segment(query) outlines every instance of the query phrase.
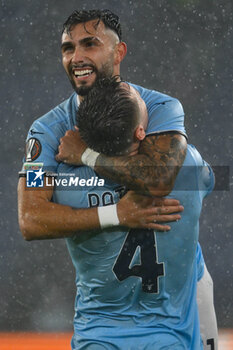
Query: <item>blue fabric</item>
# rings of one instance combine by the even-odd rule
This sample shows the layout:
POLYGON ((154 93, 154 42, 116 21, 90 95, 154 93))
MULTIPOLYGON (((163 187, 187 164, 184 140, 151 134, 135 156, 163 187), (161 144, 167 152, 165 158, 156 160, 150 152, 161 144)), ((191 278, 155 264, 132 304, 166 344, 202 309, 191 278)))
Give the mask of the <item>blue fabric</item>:
POLYGON ((183 108, 181 104, 177 99, 153 90, 149 90, 137 85, 131 84, 140 94, 142 99, 145 101, 147 107, 149 119, 148 126, 146 132, 147 135, 169 131, 177 131, 185 135, 186 135, 184 124, 184 113, 183 108))
MULTIPOLYGON (((189 146, 184 165, 178 175, 174 190, 169 196, 179 199, 185 208, 181 221, 171 224, 172 230, 166 233, 154 232, 154 258, 160 270, 157 277, 157 291, 150 293, 150 286, 146 284, 147 292, 143 291, 141 273, 127 277, 120 281, 113 269, 129 235, 129 230, 118 227, 102 231, 81 232, 66 241, 76 272, 77 293, 75 307, 73 349, 159 349, 202 349, 199 331, 199 323, 196 302, 196 282, 201 276, 204 262, 200 248, 197 244, 199 227, 198 222, 203 197, 212 190, 213 179, 212 172, 207 165, 208 171, 202 171, 204 162, 194 147, 189 146), (195 190, 184 189, 185 182, 191 183, 195 190), (191 167, 195 167, 195 171, 191 171, 191 167), (187 182, 187 168, 189 177, 187 182)), ((33 123, 28 135, 28 139, 32 137, 38 138, 42 146, 41 154, 34 162, 44 162, 44 170, 52 170, 58 173, 71 173, 80 178, 88 179, 98 175, 90 168, 85 166, 73 167, 63 164, 58 164, 54 158, 61 138, 67 130, 74 128, 77 108, 76 94, 73 94, 70 98, 33 123)), ((185 134, 183 109, 179 101, 168 96, 133 85, 138 89, 145 101, 149 112, 149 122, 147 134, 175 130, 185 134)), ((69 205, 76 208, 86 208, 92 205, 103 205, 115 203, 119 200, 120 187, 106 180, 104 186, 97 188, 93 186, 67 189, 55 188, 53 202, 69 205)), ((135 251, 130 266, 126 267, 129 271, 137 265, 141 265, 141 254, 145 248, 142 243, 135 251)), ((119 266, 123 271, 126 266, 119 266)))
MULTIPOLYGON (((194 147, 189 144, 184 164, 177 177, 174 189, 168 197, 179 199, 185 209, 179 222, 171 223, 171 231, 164 233, 154 232, 155 242, 155 248, 154 252, 157 256, 157 264, 163 264, 164 274, 157 277, 158 291, 155 293, 143 292, 141 277, 132 275, 120 281, 114 272, 114 267, 122 249, 126 249, 126 238, 131 230, 120 228, 112 228, 104 231, 80 232, 72 238, 67 239, 68 248, 76 270, 76 277, 77 293, 75 305, 75 317, 74 324, 75 334, 73 339, 74 349, 85 349, 98 344, 104 349, 122 349, 123 340, 127 349, 148 349, 153 346, 157 349, 192 349, 202 349, 199 330, 199 323, 196 302, 196 282, 202 277, 204 263, 200 247, 198 243, 199 223, 202 201, 213 185, 213 175, 210 167, 202 161, 200 155, 194 147), (203 163, 208 171, 209 181, 203 168, 203 163)), ((91 195, 98 196, 99 205, 103 205, 103 199, 106 194, 111 198, 110 203, 116 203, 119 199, 119 187, 106 181, 104 187, 64 191, 58 189, 54 194, 54 201, 78 208, 90 206, 90 199, 91 195)), ((97 176, 93 170, 87 167, 74 168, 61 164, 58 172, 69 172, 74 173, 81 178, 97 176)), ((140 245, 140 249, 136 249, 130 261, 130 268, 141 264, 141 253, 144 248, 140 245)))
POLYGON ((35 138, 40 141, 41 147, 41 153, 39 157, 34 162, 43 162, 44 166, 44 170, 56 171, 58 164, 55 158, 56 153, 57 155, 58 147, 60 142, 60 138, 64 135, 66 131, 74 128, 75 122, 75 117, 77 109, 77 96, 74 92, 70 98, 59 105, 40 118, 35 121, 31 126, 28 133, 26 141, 27 141, 31 138, 35 138))

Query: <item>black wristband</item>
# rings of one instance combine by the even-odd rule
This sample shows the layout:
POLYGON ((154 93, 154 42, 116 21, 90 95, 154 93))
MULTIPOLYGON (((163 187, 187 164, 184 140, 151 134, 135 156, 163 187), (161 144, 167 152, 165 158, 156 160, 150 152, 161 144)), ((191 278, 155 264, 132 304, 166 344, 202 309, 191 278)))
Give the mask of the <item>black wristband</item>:
POLYGON ((19 178, 24 177, 26 177, 26 173, 23 171, 21 171, 19 173, 18 172, 19 178))

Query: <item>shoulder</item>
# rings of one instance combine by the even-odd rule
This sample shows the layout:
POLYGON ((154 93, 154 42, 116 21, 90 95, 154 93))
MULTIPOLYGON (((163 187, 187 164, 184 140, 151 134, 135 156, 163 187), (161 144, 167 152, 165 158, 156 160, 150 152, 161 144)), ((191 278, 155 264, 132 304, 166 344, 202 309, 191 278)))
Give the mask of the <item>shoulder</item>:
POLYGON ((186 135, 184 124, 184 111, 182 106, 179 100, 175 98, 157 91, 153 90, 147 89, 138 85, 130 84, 138 91, 145 102, 147 107, 148 115, 148 126, 146 132, 147 135, 164 132, 176 131, 184 135, 186 135))
POLYGON ((153 109, 159 106, 165 106, 170 109, 172 108, 174 112, 180 114, 184 114, 183 108, 181 103, 178 99, 166 94, 160 92, 155 90, 148 89, 138 85, 133 84, 129 84, 132 85, 139 92, 142 98, 145 102, 147 106, 148 110, 149 113, 151 108, 152 109, 153 109))
POLYGON ((26 140, 26 161, 30 161, 35 160, 43 162, 44 166, 49 167, 57 166, 57 162, 55 160, 55 154, 59 145, 60 139, 64 135, 67 130, 73 129, 76 113, 77 107, 76 94, 73 94, 70 98, 66 100, 54 108, 44 115, 33 122, 29 130, 26 140))
POLYGON ((33 126, 39 126, 45 128, 56 128, 56 125, 62 124, 66 125, 68 129, 74 124, 76 115, 77 107, 76 95, 74 92, 68 99, 64 101, 60 104, 52 109, 48 112, 39 118, 34 121, 33 126))

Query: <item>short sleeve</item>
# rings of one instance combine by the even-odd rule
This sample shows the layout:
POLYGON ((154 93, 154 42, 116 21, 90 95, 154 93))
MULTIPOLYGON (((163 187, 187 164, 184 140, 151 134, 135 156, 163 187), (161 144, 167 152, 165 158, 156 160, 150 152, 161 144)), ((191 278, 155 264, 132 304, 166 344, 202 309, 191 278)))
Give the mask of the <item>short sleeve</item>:
POLYGON ((203 198, 209 195, 212 191, 214 189, 215 181, 214 173, 212 169, 209 164, 205 161, 203 159, 202 164, 202 165, 198 167, 199 173, 199 188, 201 197, 203 198))
MULTIPOLYGON (((60 138, 64 136, 67 130, 74 129, 76 119, 77 103, 77 96, 74 92, 70 97, 70 98, 64 101, 59 105, 35 121, 34 121, 29 130, 26 141, 25 157, 23 161, 29 163, 38 163, 42 166, 44 171, 49 172, 56 172, 58 165, 58 163, 55 158, 60 142, 60 138)), ((25 170, 25 166, 23 166, 23 170, 25 170)))
POLYGON ((38 162, 43 163, 43 169, 51 171, 55 171, 57 164, 55 158, 56 150, 57 152, 58 143, 56 138, 48 127, 46 127, 43 123, 36 121, 32 125, 28 133, 26 141, 25 157, 24 160, 26 162, 38 162))
POLYGON ((197 150, 193 145, 188 145, 190 151, 192 155, 195 160, 196 165, 195 166, 196 170, 197 184, 200 196, 200 200, 202 201, 204 197, 205 197, 211 193, 214 188, 215 182, 215 178, 214 173, 210 165, 204 160, 203 159, 200 154, 197 150))
POLYGON ((35 163, 43 163, 43 169, 48 172, 55 172, 59 163, 55 159, 61 137, 65 134, 66 129, 62 123, 47 123, 47 117, 42 117, 35 121, 30 128, 27 137, 26 142, 24 162, 35 163))
POLYGON ((146 133, 148 135, 157 133, 173 131, 177 131, 185 135, 186 135, 184 124, 184 113, 183 108, 180 102, 176 99, 168 99, 164 101, 159 103, 150 103, 148 107, 149 121, 146 133))
POLYGON ((131 84, 140 94, 146 105, 148 113, 148 126, 146 132, 147 136, 148 135, 165 132, 176 131, 186 136, 186 133, 184 125, 184 111, 182 105, 179 100, 168 95, 159 92, 154 90, 150 90, 134 84, 131 84))

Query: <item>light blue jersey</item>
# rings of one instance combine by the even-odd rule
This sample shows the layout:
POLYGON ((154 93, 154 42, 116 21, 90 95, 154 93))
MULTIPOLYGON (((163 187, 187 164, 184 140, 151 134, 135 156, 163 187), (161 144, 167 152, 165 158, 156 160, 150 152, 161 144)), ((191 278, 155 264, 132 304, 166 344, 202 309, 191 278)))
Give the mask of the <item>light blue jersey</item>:
MULTIPOLYGON (((213 183, 213 174, 194 147, 189 146, 184 165, 178 175, 174 190, 170 196, 178 199, 185 208, 181 221, 171 224, 172 230, 166 233, 160 233, 149 230, 128 230, 121 227, 102 231, 80 232, 72 238, 67 239, 68 248, 76 270, 77 295, 75 304, 74 335, 72 342, 73 349, 120 349, 145 350, 150 349, 186 349, 195 350, 202 349, 196 301, 196 280, 202 276, 203 258, 198 243, 198 223, 203 197, 211 190, 213 183)), ((27 150, 27 157, 36 162, 43 162, 46 170, 72 174, 82 179, 96 178, 97 174, 87 166, 75 167, 57 163, 54 158, 61 138, 67 130, 74 128, 77 105, 76 94, 73 94, 69 99, 35 122, 30 129, 28 139, 38 140, 27 150)), ((138 87, 137 88, 146 102, 149 114, 148 134, 174 130, 184 133, 182 107, 178 101, 165 95, 138 87)), ((74 191, 60 188, 55 189, 53 200, 58 203, 65 204, 78 208, 86 208, 98 205, 106 205, 118 202, 122 188, 106 180, 103 186, 74 187, 74 191)))
MULTIPOLYGON (((78 107, 77 98, 77 94, 73 93, 71 97, 34 122, 29 131, 27 138, 27 144, 31 138, 31 140, 36 140, 41 144, 41 149, 39 153, 29 147, 26 157, 26 161, 30 161, 43 162, 45 169, 56 171, 58 164, 55 159, 60 140, 64 135, 67 130, 73 129, 76 124, 76 114, 78 107)), ((145 102, 148 110, 149 123, 146 131, 147 135, 152 134, 169 131, 176 131, 185 135, 184 120, 184 112, 182 106, 178 100, 164 94, 143 88, 137 85, 132 85, 138 90, 145 102)))
MULTIPOLYGON (((80 232, 72 238, 67 239, 67 244, 76 272, 77 298, 76 296, 73 345, 73 349, 96 349, 97 344, 104 349, 191 349, 195 350, 202 349, 196 300, 196 287, 198 276, 196 259, 199 228, 199 219, 203 198, 212 190, 214 182, 212 171, 194 147, 189 145, 184 164, 177 177, 174 189, 169 197, 177 198, 185 208, 180 221, 171 224, 171 230, 166 233, 153 232, 153 230, 114 228, 102 231, 80 232)), ((76 208, 107 205, 118 202, 120 190, 118 186, 106 181, 104 186, 97 188, 91 187, 74 191, 57 189, 54 193, 54 201, 63 204, 68 204, 76 208)), ((58 171, 74 173, 81 178, 89 178, 97 176, 91 168, 84 166, 77 169, 61 164, 58 171)))

